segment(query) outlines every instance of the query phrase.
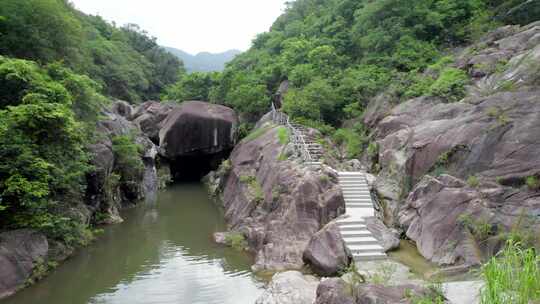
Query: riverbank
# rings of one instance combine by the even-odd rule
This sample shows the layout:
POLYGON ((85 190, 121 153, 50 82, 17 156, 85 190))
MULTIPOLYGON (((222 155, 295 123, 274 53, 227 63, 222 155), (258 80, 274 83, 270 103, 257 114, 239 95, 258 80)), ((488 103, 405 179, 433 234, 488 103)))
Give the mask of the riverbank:
POLYGON ((79 251, 42 281, 1 302, 5 304, 49 303, 68 304, 101 303, 205 303, 252 304, 262 291, 263 283, 251 273, 250 267, 253 262, 252 257, 242 252, 215 244, 211 238, 213 233, 225 229, 225 223, 221 212, 209 198, 203 186, 197 183, 173 184, 167 189, 159 193, 155 203, 143 203, 133 208, 120 212, 125 219, 123 223, 105 228, 103 233, 93 244, 79 251))

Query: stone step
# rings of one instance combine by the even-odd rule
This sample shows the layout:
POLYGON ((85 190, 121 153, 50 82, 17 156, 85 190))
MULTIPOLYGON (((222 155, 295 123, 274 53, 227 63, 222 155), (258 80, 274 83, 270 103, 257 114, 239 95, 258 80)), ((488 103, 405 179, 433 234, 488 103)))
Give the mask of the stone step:
POLYGON ((374 207, 371 205, 362 205, 350 204, 346 204, 346 209, 366 209, 373 210, 374 212, 374 207))
POLYGON ((371 198, 367 197, 353 197, 355 198, 344 196, 345 203, 354 203, 352 204, 361 203, 372 203, 372 202, 371 198))
POLYGON ((370 195, 370 191, 363 189, 342 189, 342 193, 344 194, 353 195, 370 195))
POLYGON ((372 200, 370 196, 367 196, 345 195, 343 196, 346 203, 347 202, 355 202, 353 203, 362 202, 372 202, 372 200))
POLYGON ((371 200, 371 196, 368 192, 368 194, 362 193, 349 193, 343 192, 343 197, 344 195, 345 200, 350 199, 358 199, 371 200))
POLYGON ((350 238, 345 238, 343 239, 347 246, 356 245, 370 245, 379 244, 378 240, 376 238, 372 237, 348 237, 350 238))
POLYGON ((359 224, 357 225, 349 225, 341 226, 339 227, 340 231, 358 231, 367 230, 367 226, 365 225, 359 224))
POLYGON ((372 244, 368 245, 347 245, 347 246, 352 253, 363 253, 370 252, 375 253, 377 252, 384 253, 384 251, 383 247, 378 244, 372 244))
POLYGON ((341 226, 358 225, 364 225, 365 227, 365 220, 361 219, 351 218, 347 218, 345 219, 341 219, 336 221, 338 225, 338 226, 343 227, 341 226))
POLYGON ((371 261, 378 260, 382 260, 387 259, 387 255, 383 253, 379 252, 376 252, 372 253, 369 252, 365 253, 357 253, 353 254, 353 259, 357 262, 371 261))
POLYGON ((357 178, 345 178, 338 177, 338 181, 341 183, 346 184, 366 184, 367 186, 367 182, 363 179, 357 178))
POLYGON ((373 236, 371 232, 368 230, 361 230, 359 231, 346 231, 340 232, 343 238, 358 237, 371 237, 373 236))
POLYGON ((338 178, 338 182, 342 185, 363 185, 370 186, 367 183, 367 182, 359 180, 343 180, 338 178))

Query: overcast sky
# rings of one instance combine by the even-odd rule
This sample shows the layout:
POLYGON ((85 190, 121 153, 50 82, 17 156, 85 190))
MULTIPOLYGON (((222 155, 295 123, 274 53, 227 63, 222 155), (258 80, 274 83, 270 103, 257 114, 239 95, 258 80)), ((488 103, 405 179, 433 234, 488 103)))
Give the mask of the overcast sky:
POLYGON ((119 26, 128 23, 136 23, 156 37, 161 45, 175 47, 193 54, 203 51, 220 52, 232 49, 246 50, 257 33, 267 31, 274 21, 283 11, 286 0, 71 0, 78 9, 88 14, 99 15, 110 21, 115 21, 119 26))

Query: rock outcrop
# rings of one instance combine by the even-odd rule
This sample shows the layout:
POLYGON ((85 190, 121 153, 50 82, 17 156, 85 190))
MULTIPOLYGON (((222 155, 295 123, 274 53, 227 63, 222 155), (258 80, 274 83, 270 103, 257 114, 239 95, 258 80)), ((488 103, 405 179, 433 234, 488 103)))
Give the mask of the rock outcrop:
POLYGON ((196 101, 187 101, 172 109, 165 120, 162 122, 162 126, 159 132, 159 140, 160 152, 165 158, 173 159, 179 156, 198 154, 213 154, 232 149, 236 142, 236 133, 238 124, 238 120, 234 111, 227 107, 219 105, 196 101))
POLYGON ((316 294, 317 294, 315 304, 354 304, 356 303, 355 299, 353 295, 353 287, 340 278, 331 278, 327 279, 323 279, 319 285, 316 294))
MULTIPOLYGON (((98 141, 89 147, 92 156, 92 160, 95 170, 87 175, 88 183, 86 201, 91 213, 99 215, 99 223, 116 223, 122 221, 119 211, 122 207, 144 199, 154 199, 159 183, 156 165, 158 156, 162 158, 160 163, 164 164, 173 163, 178 156, 185 155, 210 154, 230 150, 236 141, 236 133, 237 119, 233 110, 223 106, 202 102, 195 101, 178 104, 149 101, 142 104, 135 109, 125 102, 117 101, 102 115, 106 117, 97 124, 98 141), (143 172, 130 177, 132 179, 129 184, 119 185, 113 183, 117 162, 113 150, 113 139, 119 136, 130 136, 140 148, 140 156, 144 166, 143 172)), ((206 164, 192 164, 196 166, 206 166, 206 164)), ((217 159, 223 155, 218 155, 217 159)))
POLYGON ((14 293, 23 286, 32 274, 34 267, 45 261, 49 247, 45 236, 34 231, 33 230, 18 230, 0 233, 0 299, 9 296, 14 293))
POLYGON ((91 161, 95 169, 87 175, 86 204, 92 213, 100 213, 99 223, 116 223, 122 221, 118 210, 123 206, 154 195, 157 189, 157 180, 155 164, 155 158, 157 154, 157 148, 147 137, 140 133, 137 126, 122 115, 118 114, 119 108, 121 113, 131 113, 130 106, 120 101, 112 106, 113 111, 107 111, 103 114, 106 118, 97 123, 98 141, 88 147, 92 156, 91 161), (134 183, 130 183, 129 186, 111 183, 117 160, 113 151, 113 139, 118 136, 129 136, 133 136, 134 140, 142 149, 141 158, 145 167, 143 173, 135 177, 134 183))
POLYGON ((410 284, 392 286, 388 286, 373 284, 350 284, 339 278, 333 278, 329 279, 324 279, 319 285, 317 289, 317 295, 315 304, 393 304, 416 303, 412 300, 427 299, 434 298, 439 296, 434 291, 416 285, 410 284))
POLYGON ((540 106, 537 99, 540 94, 540 22, 525 26, 507 26, 488 34, 479 43, 468 48, 456 59, 455 66, 468 72, 472 80, 466 96, 461 102, 447 103, 437 97, 421 97, 410 100, 389 109, 388 102, 380 104, 381 100, 373 100, 364 122, 374 128, 373 135, 380 149, 377 158, 380 171, 374 186, 385 208, 385 220, 388 225, 401 226, 409 237, 417 242, 420 252, 431 261, 444 265, 457 263, 476 264, 499 245, 488 242, 479 242, 479 238, 488 238, 508 232, 509 228, 534 231, 540 226, 540 193, 536 184, 540 174, 540 106))
POLYGON ((346 269, 349 265, 351 261, 351 255, 346 246, 341 236, 338 225, 334 222, 331 222, 313 236, 310 241, 303 255, 304 262, 312 267, 311 268, 315 273, 321 276, 333 276, 346 269))
POLYGON ((258 304, 310 304, 314 303, 316 296, 316 292, 319 281, 315 277, 304 275, 297 271, 288 271, 286 272, 278 273, 274 275, 271 282, 266 290, 255 303, 258 304))
POLYGON ((303 265, 303 253, 313 235, 333 219, 344 212, 344 202, 341 191, 337 183, 337 176, 333 170, 310 168, 293 161, 285 160, 280 156, 288 150, 286 145, 278 140, 278 127, 266 124, 238 144, 233 151, 229 161, 225 162, 218 171, 207 179, 211 183, 210 188, 216 189, 225 210, 225 218, 232 230, 242 233, 246 238, 250 247, 256 254, 255 270, 272 270, 300 269, 303 265))

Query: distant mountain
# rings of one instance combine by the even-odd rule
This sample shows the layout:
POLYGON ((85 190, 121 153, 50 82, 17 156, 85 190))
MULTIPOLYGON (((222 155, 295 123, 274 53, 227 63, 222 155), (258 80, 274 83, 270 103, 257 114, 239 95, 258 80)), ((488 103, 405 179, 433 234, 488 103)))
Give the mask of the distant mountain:
POLYGON ((221 53, 215 53, 201 52, 196 55, 192 55, 182 50, 170 47, 164 47, 167 51, 181 59, 184 63, 185 68, 189 72, 201 72, 222 71, 224 68, 226 63, 230 61, 237 55, 242 52, 238 50, 231 50, 221 53))

